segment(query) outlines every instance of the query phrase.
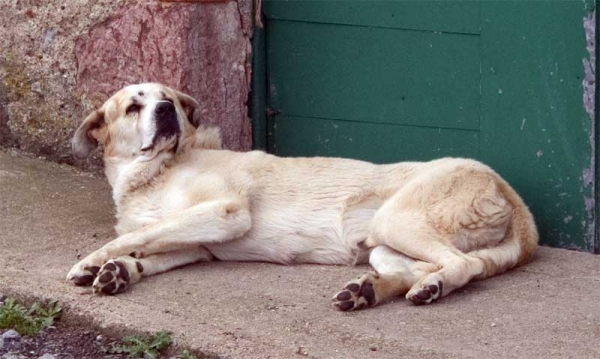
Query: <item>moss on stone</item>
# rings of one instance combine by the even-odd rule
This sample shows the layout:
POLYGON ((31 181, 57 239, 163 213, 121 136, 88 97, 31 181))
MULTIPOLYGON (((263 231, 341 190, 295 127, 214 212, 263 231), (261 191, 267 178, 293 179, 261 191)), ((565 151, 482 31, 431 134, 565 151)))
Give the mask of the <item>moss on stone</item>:
MULTIPOLYGON (((31 84, 29 79, 26 75, 27 71, 24 65, 15 60, 15 56, 13 52, 9 51, 6 51, 6 57, 0 64, 0 66, 5 75, 3 81, 7 89, 9 97, 17 97, 18 100, 27 97, 31 94, 31 84)), ((10 98, 10 100, 17 100, 13 98, 10 98)))

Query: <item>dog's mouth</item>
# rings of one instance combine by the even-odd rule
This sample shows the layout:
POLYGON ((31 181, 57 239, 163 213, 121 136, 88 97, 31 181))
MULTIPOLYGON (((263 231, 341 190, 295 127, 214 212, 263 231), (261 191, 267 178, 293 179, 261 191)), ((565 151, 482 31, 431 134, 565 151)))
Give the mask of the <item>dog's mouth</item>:
POLYGON ((179 135, 173 135, 168 137, 160 136, 155 138, 151 144, 144 145, 140 148, 140 152, 142 156, 147 157, 147 160, 151 160, 157 157, 161 153, 167 153, 165 152, 175 153, 179 145, 179 135))
POLYGON ((181 134, 181 129, 177 117, 173 117, 171 118, 165 119, 157 121, 157 127, 153 137, 152 146, 156 146, 157 143, 163 141, 170 141, 172 138, 177 137, 181 134))
POLYGON ((180 123, 176 109, 172 103, 167 101, 161 101, 156 106, 152 113, 152 119, 154 130, 152 134, 145 139, 140 148, 140 152, 145 156, 154 158, 159 153, 167 151, 173 151, 177 149, 179 138, 182 132, 180 123))

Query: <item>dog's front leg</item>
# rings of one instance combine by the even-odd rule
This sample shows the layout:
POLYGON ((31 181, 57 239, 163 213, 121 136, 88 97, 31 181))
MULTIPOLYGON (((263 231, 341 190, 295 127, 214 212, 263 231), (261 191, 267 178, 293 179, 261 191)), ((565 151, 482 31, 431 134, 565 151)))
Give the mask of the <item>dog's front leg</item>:
POLYGON ((120 236, 88 256, 73 267, 67 276, 67 280, 78 285, 90 285, 98 273, 102 265, 112 258, 129 255, 139 258, 155 254, 187 249, 193 249, 206 244, 223 242, 241 237, 251 228, 251 218, 247 205, 238 199, 224 199, 202 203, 166 217, 157 223, 120 236))
POLYGON ((149 276, 170 270, 171 269, 185 265, 202 261, 209 261, 213 258, 212 254, 204 247, 200 246, 199 247, 149 255, 142 258, 135 258, 131 256, 121 256, 109 260, 101 267, 93 284, 93 289, 95 293, 104 294, 114 294, 122 292, 131 285, 140 281, 142 277, 149 276))

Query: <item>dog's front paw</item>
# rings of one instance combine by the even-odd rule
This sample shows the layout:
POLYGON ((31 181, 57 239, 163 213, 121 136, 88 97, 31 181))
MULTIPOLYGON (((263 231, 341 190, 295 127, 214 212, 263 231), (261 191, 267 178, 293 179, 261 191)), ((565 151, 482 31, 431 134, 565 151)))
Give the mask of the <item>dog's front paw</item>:
POLYGON ((74 266, 72 268, 69 272, 66 279, 67 281, 79 286, 84 286, 91 285, 96 277, 100 269, 100 265, 93 264, 84 259, 85 260, 81 261, 74 266))
POLYGON ((94 293, 111 295, 123 292, 132 284, 139 282, 141 278, 143 270, 143 266, 141 262, 132 257, 126 256, 122 256, 108 261, 101 267, 93 284, 94 293))
POLYGON ((363 308, 376 305, 377 303, 374 285, 377 275, 369 273, 362 276, 357 279, 346 284, 345 289, 337 293, 336 293, 332 299, 333 303, 331 304, 337 309, 343 311, 347 311, 363 309, 363 308))

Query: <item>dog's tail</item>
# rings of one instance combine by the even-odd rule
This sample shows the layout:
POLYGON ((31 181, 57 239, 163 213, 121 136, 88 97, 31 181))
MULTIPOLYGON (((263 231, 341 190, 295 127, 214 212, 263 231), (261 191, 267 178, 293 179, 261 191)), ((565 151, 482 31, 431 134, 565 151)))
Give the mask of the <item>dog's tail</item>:
POLYGON ((499 189, 513 206, 511 217, 511 221, 504 239, 496 246, 489 248, 477 250, 468 253, 469 255, 482 260, 485 266, 484 272, 474 279, 482 279, 502 273, 510 269, 528 262, 532 257, 537 247, 539 235, 533 217, 531 213, 519 195, 502 179, 498 178, 499 189))

